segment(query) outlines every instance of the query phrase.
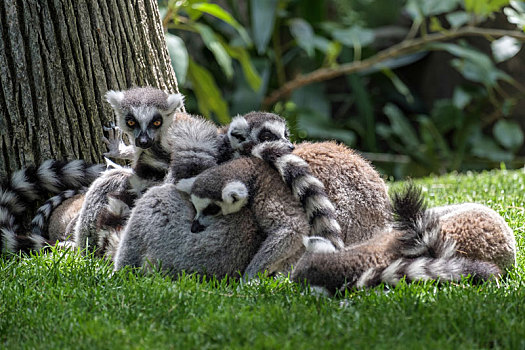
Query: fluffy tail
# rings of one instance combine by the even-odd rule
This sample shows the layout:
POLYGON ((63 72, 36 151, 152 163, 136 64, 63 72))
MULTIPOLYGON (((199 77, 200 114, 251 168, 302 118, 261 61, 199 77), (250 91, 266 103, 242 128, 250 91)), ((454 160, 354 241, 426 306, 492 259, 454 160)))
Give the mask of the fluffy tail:
POLYGON ((11 252, 15 253, 20 251, 25 252, 40 249, 48 243, 42 236, 34 235, 24 236, 17 232, 20 228, 17 222, 24 213, 31 207, 34 202, 70 189, 76 190, 87 186, 98 177, 104 169, 104 165, 90 165, 80 160, 75 160, 69 162, 48 160, 39 166, 31 166, 15 172, 9 179, 5 179, 0 185, 0 250, 2 254, 11 252))
POLYGON ((108 195, 108 203, 103 211, 101 212, 97 222, 98 244, 95 254, 99 256, 103 256, 114 257, 120 238, 120 233, 124 227, 130 215, 131 210, 137 197, 134 192, 130 191, 119 193, 112 193, 108 195))
POLYGON ((47 232, 50 217, 54 210, 59 206, 65 201, 79 194, 85 193, 88 188, 82 187, 83 188, 67 190, 49 199, 40 207, 39 207, 35 216, 31 222, 31 226, 30 231, 32 236, 41 236, 45 238, 49 238, 48 231, 47 232))
POLYGON ((394 228, 403 234, 397 237, 398 248, 402 256, 409 258, 423 257, 438 258, 451 258, 455 253, 455 243, 450 240, 446 240, 442 237, 438 216, 427 211, 421 189, 410 183, 403 191, 396 193, 392 195, 394 217, 395 219, 394 228))
POLYGON ((219 139, 217 133, 217 128, 213 123, 198 117, 191 117, 185 120, 181 120, 174 123, 170 131, 170 136, 172 139, 172 147, 171 154, 172 160, 168 176, 167 181, 174 183, 181 179, 194 177, 206 169, 216 165, 219 158, 219 139))
POLYGON ((283 180, 292 191, 294 197, 300 201, 304 208, 311 226, 310 235, 328 238, 338 249, 343 247, 341 228, 336 219, 335 208, 326 194, 323 183, 313 175, 307 162, 292 153, 288 143, 281 141, 274 141, 272 142, 265 142, 254 147, 251 154, 267 162, 277 169, 283 180))
POLYGON ((372 268, 368 270, 359 277, 353 286, 344 285, 344 288, 352 287, 361 288, 376 286, 383 282, 392 285, 398 284, 401 279, 405 278, 406 282, 433 280, 439 279, 441 282, 450 281, 459 281, 463 277, 471 276, 474 283, 480 283, 497 277, 501 274, 501 270, 494 264, 476 260, 471 260, 461 257, 439 258, 432 258, 423 257, 414 259, 404 258, 400 258, 389 265, 385 268, 372 268))

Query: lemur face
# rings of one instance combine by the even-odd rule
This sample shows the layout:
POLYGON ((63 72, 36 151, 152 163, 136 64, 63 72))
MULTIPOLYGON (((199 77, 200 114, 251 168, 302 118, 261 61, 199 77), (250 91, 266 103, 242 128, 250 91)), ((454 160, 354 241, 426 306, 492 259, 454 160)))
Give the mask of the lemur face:
POLYGON ((229 126, 227 134, 232 148, 242 154, 246 154, 250 152, 254 145, 270 142, 284 142, 291 152, 294 148, 293 144, 289 141, 289 132, 287 128, 286 121, 282 118, 272 113, 258 112, 252 112, 243 116, 239 116, 234 118, 229 126))
POLYGON ((177 185, 177 189, 190 195, 190 198, 196 212, 191 228, 191 233, 196 233, 204 231, 211 223, 214 217, 221 215, 227 215, 235 213, 241 210, 248 203, 248 190, 245 184, 239 181, 233 181, 227 182, 222 188, 220 198, 212 192, 204 193, 197 188, 200 184, 195 182, 195 178, 181 180, 177 185))
POLYGON ((141 148, 146 149, 152 146, 170 126, 173 120, 173 115, 176 109, 182 106, 183 99, 181 94, 173 94, 169 95, 160 90, 149 87, 144 88, 137 88, 125 91, 109 91, 106 95, 108 102, 110 103, 118 117, 118 125, 121 130, 128 135, 132 143, 141 148))

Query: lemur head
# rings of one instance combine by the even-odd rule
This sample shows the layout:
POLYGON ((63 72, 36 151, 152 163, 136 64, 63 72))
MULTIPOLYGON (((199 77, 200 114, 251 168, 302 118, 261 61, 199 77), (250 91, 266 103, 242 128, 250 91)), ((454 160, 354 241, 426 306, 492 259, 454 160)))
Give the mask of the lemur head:
POLYGON ((264 112, 251 112, 242 116, 234 117, 227 130, 227 135, 230 144, 233 150, 245 155, 250 153, 253 146, 261 143, 278 141, 286 143, 287 147, 292 151, 294 147, 289 138, 289 132, 285 120, 281 117, 275 114, 264 112))
POLYGON ((177 189, 188 194, 196 211, 196 214, 191 227, 191 232, 194 233, 202 232, 206 227, 210 225, 214 217, 221 215, 226 215, 238 212, 248 203, 249 197, 249 189, 246 183, 235 176, 232 176, 232 169, 226 166, 218 166, 207 170, 195 177, 181 180, 176 185, 177 189))
POLYGON ((146 149, 152 146, 154 142, 159 140, 173 122, 175 110, 183 105, 183 96, 180 94, 168 94, 161 90, 151 87, 140 87, 122 91, 117 91, 111 90, 106 93, 106 99, 111 105, 117 115, 119 128, 130 137, 130 141, 142 149, 146 149))

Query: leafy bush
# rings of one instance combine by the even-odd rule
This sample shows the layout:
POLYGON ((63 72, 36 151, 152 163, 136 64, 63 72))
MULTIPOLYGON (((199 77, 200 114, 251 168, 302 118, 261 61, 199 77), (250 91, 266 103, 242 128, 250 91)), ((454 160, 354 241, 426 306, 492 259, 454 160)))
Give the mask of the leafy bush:
POLYGON ((167 43, 178 79, 188 97, 188 109, 197 111, 219 123, 227 123, 232 115, 262 108, 277 112, 288 119, 294 139, 336 139, 362 151, 385 171, 396 176, 442 173, 453 170, 482 169, 501 165, 516 166, 523 164, 517 157, 524 140, 522 128, 513 118, 513 110, 525 88, 496 65, 515 56, 520 49, 525 23, 525 5, 519 1, 485 0, 338 0, 316 1, 310 0, 222 1, 220 5, 204 0, 170 0, 160 2, 167 43), (435 57, 447 59, 448 64, 437 64, 432 80, 423 85, 417 81, 421 68, 434 69, 435 57), (439 98, 425 96, 429 86, 439 85, 442 77, 449 83, 439 98), (498 21, 505 22, 509 29, 499 29, 498 21), (471 37, 483 38, 477 41, 465 40, 471 37))

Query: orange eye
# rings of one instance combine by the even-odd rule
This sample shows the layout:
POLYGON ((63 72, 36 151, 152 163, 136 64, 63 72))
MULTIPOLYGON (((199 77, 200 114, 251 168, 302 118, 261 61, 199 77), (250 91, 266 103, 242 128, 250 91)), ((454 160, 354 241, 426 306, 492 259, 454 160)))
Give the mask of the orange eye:
POLYGON ((133 120, 129 120, 126 122, 128 126, 132 127, 135 126, 136 122, 133 120))
POLYGON ((161 126, 162 123, 161 120, 157 120, 153 122, 153 124, 156 128, 157 127, 161 126))

